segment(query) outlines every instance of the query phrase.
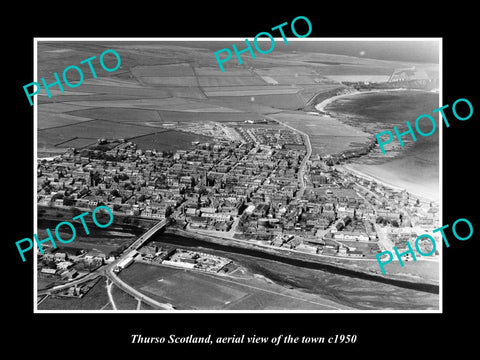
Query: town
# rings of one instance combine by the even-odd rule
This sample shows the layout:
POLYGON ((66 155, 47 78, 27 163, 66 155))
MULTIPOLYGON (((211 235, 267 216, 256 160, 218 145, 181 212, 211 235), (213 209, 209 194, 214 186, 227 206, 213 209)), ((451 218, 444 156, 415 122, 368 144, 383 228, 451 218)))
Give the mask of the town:
MULTIPOLYGON (((57 157, 38 159, 37 199, 39 207, 88 210, 107 205, 115 216, 159 221, 170 218, 174 227, 188 232, 219 237, 286 251, 341 259, 376 261, 375 256, 381 250, 406 249, 408 241, 438 226, 438 204, 415 196, 401 189, 395 189, 347 170, 340 165, 349 154, 312 155, 305 135, 292 129, 265 121, 256 122, 258 126, 217 126, 223 135, 208 143, 194 142, 190 150, 162 151, 140 149, 134 142, 123 139, 99 139, 96 146, 79 150, 72 148, 57 157)), ((201 268, 194 254, 179 256, 167 251, 163 253, 146 246, 139 251, 143 260, 153 263, 157 261, 192 268, 201 268)), ((217 271, 229 262, 219 259, 207 259, 205 263, 217 271)), ((432 243, 426 240, 418 243, 422 253, 431 252, 432 243)), ((100 263, 111 262, 116 258, 99 253, 95 257, 100 263)), ((57 266, 65 266, 65 259, 59 257, 57 266)), ((204 124, 208 131, 213 131, 211 124, 204 124)), ((440 241, 438 234, 433 234, 436 241, 440 241)), ((437 250, 430 258, 439 255, 437 250)))

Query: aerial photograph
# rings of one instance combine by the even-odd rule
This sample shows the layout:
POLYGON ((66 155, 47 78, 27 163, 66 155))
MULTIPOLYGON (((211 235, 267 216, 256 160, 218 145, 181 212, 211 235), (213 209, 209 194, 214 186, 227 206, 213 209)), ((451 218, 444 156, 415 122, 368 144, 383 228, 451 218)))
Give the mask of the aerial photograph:
MULTIPOLYGON (((273 50, 267 53, 256 48, 236 54, 232 45, 243 51, 247 46, 244 38, 65 39, 37 38, 36 43, 36 80, 43 87, 35 96, 36 181, 34 191, 36 199, 35 230, 39 240, 46 239, 34 257, 35 312, 394 312, 398 311, 435 312, 441 311, 442 236, 431 231, 441 226, 441 151, 439 114, 431 112, 441 106, 441 40, 434 38, 289 38, 288 44, 277 38, 273 50), (427 113, 437 120, 437 130, 431 136, 412 138, 406 124, 427 113), (375 134, 395 129, 404 134, 400 143, 396 138, 381 149, 375 134), (381 253, 402 254, 386 259, 381 253)), ((269 38, 257 41, 263 50, 271 46, 269 38)), ((425 123, 425 133, 433 126, 425 123)))

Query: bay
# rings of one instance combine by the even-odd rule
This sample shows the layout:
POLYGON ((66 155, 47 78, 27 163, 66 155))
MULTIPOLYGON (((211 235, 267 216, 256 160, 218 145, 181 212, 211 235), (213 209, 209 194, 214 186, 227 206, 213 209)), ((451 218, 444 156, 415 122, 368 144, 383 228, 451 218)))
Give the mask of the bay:
MULTIPOLYGON (((438 116, 434 115, 436 122, 436 131, 426 138, 417 134, 415 142, 409 133, 401 138, 406 144, 401 148, 394 134, 395 148, 388 148, 384 156, 378 146, 367 155, 349 162, 349 167, 386 183, 403 188, 412 193, 434 201, 439 201, 439 148, 440 142, 438 116)), ((360 93, 337 98, 325 107, 330 116, 373 135, 388 130, 394 133, 393 126, 397 127, 400 133, 407 131, 406 120, 414 128, 416 118, 423 114, 429 114, 433 116, 432 111, 439 107, 439 94, 431 92, 405 90, 403 91, 383 91, 367 93, 360 93)), ((424 119, 419 124, 421 130, 426 133, 432 129, 432 125, 429 121, 424 119)))

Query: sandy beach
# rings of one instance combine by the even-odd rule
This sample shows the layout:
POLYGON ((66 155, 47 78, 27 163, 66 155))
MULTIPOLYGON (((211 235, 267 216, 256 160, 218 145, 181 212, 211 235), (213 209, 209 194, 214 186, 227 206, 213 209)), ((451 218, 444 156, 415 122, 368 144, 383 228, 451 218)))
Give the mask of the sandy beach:
MULTIPOLYGON (((440 201, 440 177, 438 165, 438 156, 433 139, 423 139, 423 143, 416 143, 415 147, 399 148, 395 152, 391 151, 388 158, 382 155, 375 150, 370 154, 342 165, 345 170, 375 181, 391 188, 405 190, 414 195, 428 201, 440 201)), ((342 122, 344 114, 336 114, 335 110, 325 112, 326 107, 339 99, 360 94, 367 94, 406 91, 406 89, 380 89, 365 91, 354 91, 329 98, 316 105, 316 109, 325 116, 334 117, 342 122)), ((365 114, 358 117, 358 127, 367 124, 364 116, 371 117, 365 114)), ((357 117, 353 112, 348 124, 355 126, 352 120, 357 117)), ((347 113, 352 112, 352 104, 347 109, 347 113)), ((386 112, 384 116, 388 119, 391 113, 386 112)), ((370 101, 366 99, 359 102, 359 107, 362 102, 370 101)), ((393 111, 388 106, 385 111, 393 111)), ((409 110, 415 113, 416 107, 409 110)), ((376 108, 378 118, 379 108, 376 108)), ((422 90, 417 91, 427 93, 422 90)))
POLYGON ((392 172, 377 165, 368 165, 351 163, 338 166, 336 167, 340 170, 344 170, 356 174, 356 175, 376 182, 390 188, 400 190, 405 190, 411 194, 425 201, 430 201, 439 202, 438 180, 434 179, 430 182, 421 184, 411 182, 406 179, 402 179, 395 176, 392 172))
POLYGON ((341 98, 359 94, 375 93, 382 92, 401 91, 405 91, 406 89, 401 88, 397 88, 395 89, 381 89, 362 91, 357 91, 357 90, 350 92, 334 96, 324 100, 315 106, 315 107, 318 111, 322 113, 326 113, 325 108, 331 103, 341 98))

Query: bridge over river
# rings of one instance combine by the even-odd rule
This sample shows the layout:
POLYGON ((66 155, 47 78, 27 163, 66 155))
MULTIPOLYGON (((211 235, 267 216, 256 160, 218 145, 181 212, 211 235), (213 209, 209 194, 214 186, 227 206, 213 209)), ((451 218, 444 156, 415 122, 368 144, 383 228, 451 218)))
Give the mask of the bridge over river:
POLYGON ((170 222, 170 217, 167 217, 153 226, 143 234, 128 247, 125 250, 120 257, 110 264, 105 270, 105 275, 118 287, 138 300, 146 303, 155 308, 167 310, 174 310, 174 307, 168 303, 161 303, 151 298, 140 292, 119 278, 119 277, 115 270, 118 264, 123 261, 134 251, 136 251, 140 248, 156 234, 167 226, 170 222))

